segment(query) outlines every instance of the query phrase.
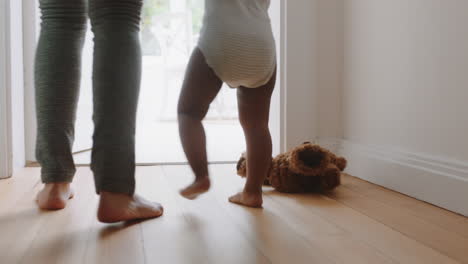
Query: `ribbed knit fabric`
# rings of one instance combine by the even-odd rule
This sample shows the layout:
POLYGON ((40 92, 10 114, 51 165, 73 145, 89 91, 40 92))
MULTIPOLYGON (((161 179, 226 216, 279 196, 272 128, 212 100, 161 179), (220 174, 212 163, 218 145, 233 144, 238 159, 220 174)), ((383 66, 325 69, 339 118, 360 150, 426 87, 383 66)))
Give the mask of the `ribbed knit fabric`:
POLYGON ((270 4, 270 0, 206 0, 204 21, 198 46, 204 55, 207 63, 214 71, 221 80, 233 88, 241 87, 256 88, 266 84, 271 78, 275 70, 276 62, 276 52, 274 39, 268 11, 270 4))
POLYGON ((41 31, 36 53, 35 68, 35 86, 37 121, 38 126, 36 147, 37 159, 42 168, 42 179, 43 183, 71 182, 76 171, 72 154, 72 146, 74 139, 74 128, 81 76, 81 58, 87 20, 89 15, 94 34, 93 87, 94 112, 93 117, 95 128, 94 135, 91 167, 94 173, 97 192, 105 191, 120 193, 133 194, 135 187, 135 124, 141 74, 141 56, 139 36, 140 14, 143 0, 39 0, 42 16, 41 31))

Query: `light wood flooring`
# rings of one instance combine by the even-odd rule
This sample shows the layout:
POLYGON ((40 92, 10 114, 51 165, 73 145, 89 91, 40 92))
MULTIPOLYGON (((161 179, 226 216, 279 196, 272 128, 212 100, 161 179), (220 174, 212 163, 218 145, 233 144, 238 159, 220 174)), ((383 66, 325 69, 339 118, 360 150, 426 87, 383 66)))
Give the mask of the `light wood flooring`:
POLYGON ((137 167, 137 192, 148 198, 161 202, 165 207, 165 214, 162 218, 136 223, 107 225, 97 222, 95 215, 97 202, 90 168, 79 168, 74 183, 76 195, 65 210, 54 212, 41 212, 35 206, 34 197, 40 187, 39 168, 26 168, 10 179, 0 181, 0 263, 45 263, 49 264, 86 263, 151 263, 174 264, 181 263, 220 264, 277 263, 281 264, 308 263, 326 264, 331 263, 418 263, 429 264, 468 263, 468 218, 450 212, 350 176, 343 177, 344 184, 331 195, 306 195, 280 194, 266 187, 264 193, 264 209, 250 209, 227 203, 227 197, 242 188, 243 180, 236 176, 233 165, 212 165, 211 170, 214 184, 211 191, 196 201, 183 200, 176 191, 191 181, 190 168, 184 166, 137 167))

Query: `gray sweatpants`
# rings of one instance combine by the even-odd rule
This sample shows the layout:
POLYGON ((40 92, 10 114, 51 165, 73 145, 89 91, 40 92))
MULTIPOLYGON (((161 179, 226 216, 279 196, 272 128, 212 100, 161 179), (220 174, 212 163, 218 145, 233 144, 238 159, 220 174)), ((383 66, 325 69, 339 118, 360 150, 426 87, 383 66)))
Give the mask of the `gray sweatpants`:
POLYGON ((135 132, 136 114, 141 75, 141 55, 139 39, 139 29, 142 0, 89 0, 89 8, 87 0, 39 0, 42 17, 41 31, 35 59, 35 80, 37 119, 38 126, 36 148, 37 159, 42 168, 41 174, 43 183, 62 182, 71 182, 76 171, 71 151, 74 138, 74 127, 80 83, 81 67, 81 56, 84 40, 88 15, 90 19, 94 35, 93 96, 94 110, 93 119, 95 126, 93 138, 92 165, 97 192, 104 191, 133 194, 135 187, 135 132))

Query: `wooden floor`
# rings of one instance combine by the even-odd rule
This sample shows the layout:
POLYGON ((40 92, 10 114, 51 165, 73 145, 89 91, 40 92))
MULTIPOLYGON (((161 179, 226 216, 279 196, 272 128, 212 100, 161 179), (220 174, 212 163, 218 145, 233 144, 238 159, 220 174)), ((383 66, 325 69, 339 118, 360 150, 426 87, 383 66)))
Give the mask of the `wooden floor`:
POLYGON ((214 183, 213 189, 206 195, 195 201, 188 201, 178 197, 177 190, 191 180, 188 166, 142 167, 137 168, 137 191, 148 198, 162 202, 165 207, 165 215, 158 219, 138 223, 109 225, 98 223, 95 217, 97 198, 95 194, 91 174, 88 168, 79 168, 74 185, 77 194, 66 209, 58 212, 40 212, 35 206, 34 197, 40 187, 38 168, 26 169, 11 179, 0 181, 0 263, 58 263, 62 264, 71 263, 212 263, 217 264, 282 263, 412 263, 468 263, 468 218, 458 215, 352 177, 345 177, 343 186, 331 195, 292 195, 280 194, 265 187, 264 210, 250 209, 226 203, 228 196, 241 189, 243 180, 235 175, 233 165, 217 165, 211 167, 214 183))

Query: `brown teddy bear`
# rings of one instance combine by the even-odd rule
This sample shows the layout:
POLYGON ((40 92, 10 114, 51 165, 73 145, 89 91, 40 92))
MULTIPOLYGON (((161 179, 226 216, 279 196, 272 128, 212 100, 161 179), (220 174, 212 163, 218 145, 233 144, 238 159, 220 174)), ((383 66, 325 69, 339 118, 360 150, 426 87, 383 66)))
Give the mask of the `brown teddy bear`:
MULTIPOLYGON (((291 193, 318 192, 324 192, 332 190, 341 184, 341 173, 345 168, 348 162, 345 158, 337 156, 328 150, 318 145, 313 144, 309 142, 306 142, 288 152, 279 155, 273 158, 271 166, 264 183, 266 185, 270 185, 280 192, 291 193)), ((246 177, 246 161, 244 153, 237 164, 237 174, 242 177, 246 177)))

